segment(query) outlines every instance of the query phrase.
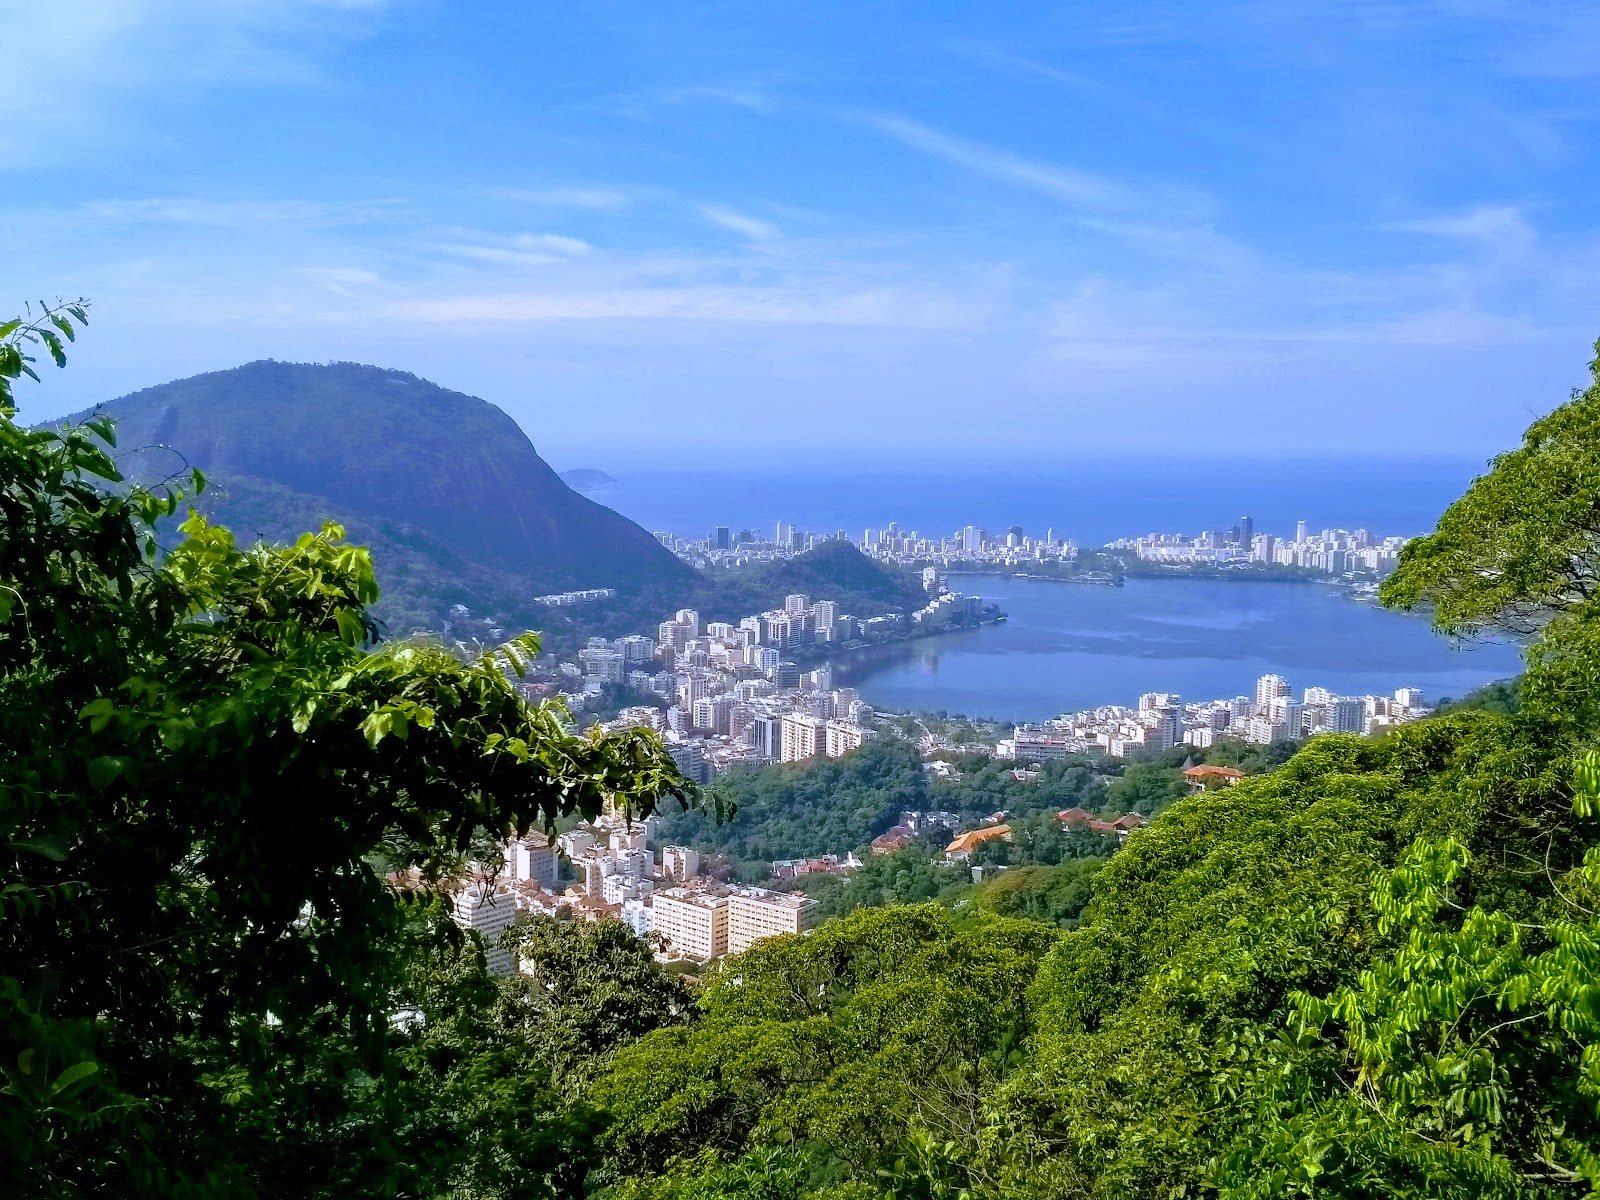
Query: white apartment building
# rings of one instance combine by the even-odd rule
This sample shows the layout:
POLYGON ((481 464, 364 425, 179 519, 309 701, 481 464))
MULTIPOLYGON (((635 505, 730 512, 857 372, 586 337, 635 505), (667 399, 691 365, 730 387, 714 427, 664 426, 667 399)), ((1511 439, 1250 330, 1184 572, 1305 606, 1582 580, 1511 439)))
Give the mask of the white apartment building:
POLYGON ((498 947, 498 940, 514 919, 517 911, 515 899, 510 888, 504 885, 494 886, 475 880, 452 897, 452 916, 460 927, 478 932, 488 944, 487 960, 490 971, 500 975, 511 975, 515 969, 511 953, 498 947))
POLYGON ((557 877, 557 850, 546 835, 531 831, 527 836, 507 843, 504 849, 505 868, 510 878, 517 881, 531 881, 546 889, 554 889, 557 877))
POLYGON ((681 846, 667 846, 662 850, 662 874, 680 883, 699 875, 700 856, 697 850, 681 846))
POLYGON ((818 906, 815 900, 800 894, 775 892, 755 887, 736 890, 729 899, 727 953, 740 953, 759 940, 785 934, 797 934, 812 928, 817 923, 818 906))
POLYGON ((826 723, 825 731, 826 754, 830 757, 839 757, 860 747, 864 740, 865 732, 860 726, 844 721, 833 720, 826 723))
POLYGON ((730 901, 728 897, 676 887, 657 892, 651 904, 653 931, 661 937, 667 954, 706 961, 728 953, 730 901))
POLYGON ((620 916, 638 938, 648 938, 653 930, 653 911, 650 899, 646 897, 626 900, 622 903, 620 916))
POLYGON ((1269 674, 1259 678, 1257 682, 1255 700, 1256 709, 1263 714, 1270 714, 1275 701, 1288 696, 1290 692, 1290 686, 1287 680, 1275 674, 1269 674))
POLYGON ((802 761, 815 757, 820 751, 825 752, 826 745, 825 722, 809 715, 790 713, 782 717, 782 743, 780 761, 787 763, 802 761))

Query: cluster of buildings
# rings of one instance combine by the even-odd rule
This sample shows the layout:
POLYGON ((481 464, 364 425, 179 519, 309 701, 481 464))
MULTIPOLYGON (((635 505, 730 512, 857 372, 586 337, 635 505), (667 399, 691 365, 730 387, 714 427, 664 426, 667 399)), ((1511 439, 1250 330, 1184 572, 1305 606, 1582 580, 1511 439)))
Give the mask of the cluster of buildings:
MULTIPOLYGON (((843 645, 863 634, 870 636, 904 629, 908 619, 896 614, 860 620, 839 612, 837 603, 793 593, 782 608, 748 616, 737 622, 703 622, 698 611, 684 608, 658 626, 656 637, 637 635, 617 639, 591 638, 575 662, 558 667, 573 689, 596 694, 608 685, 619 685, 652 702, 623 708, 612 724, 620 728, 644 726, 661 732, 685 777, 701 782, 733 766, 802 761, 821 756, 838 757, 861 745, 868 733, 862 723, 869 713, 853 689, 834 687, 832 668, 826 664, 804 672, 792 657, 821 646, 843 645)), ((910 623, 949 620, 977 611, 978 599, 944 592, 910 617, 910 623)))
POLYGON ((1131 551, 1142 561, 1179 565, 1204 565, 1222 567, 1257 565, 1293 566, 1335 575, 1385 575, 1394 569, 1399 551, 1409 539, 1397 536, 1380 537, 1367 530, 1324 529, 1313 532, 1305 521, 1299 521, 1292 539, 1255 531, 1253 519, 1247 516, 1227 530, 1207 531, 1194 536, 1179 534, 1152 534, 1110 542, 1108 549, 1131 551))
POLYGON ((557 607, 596 602, 610 599, 617 594, 614 588, 596 588, 551 594, 533 597, 532 603, 557 607))
POLYGON ((1419 688, 1399 688, 1390 696, 1343 696, 1321 687, 1309 687, 1296 699, 1287 680, 1275 674, 1258 679, 1255 695, 1187 703, 1176 694, 1152 693, 1142 696, 1137 707, 1107 706, 1065 715, 1040 725, 1016 725, 1012 737, 997 743, 996 756, 1021 762, 1041 762, 1092 751, 1123 758, 1149 756, 1183 744, 1204 749, 1225 738, 1260 744, 1298 741, 1319 733, 1353 733, 1372 736, 1389 727, 1416 719, 1430 712, 1419 688))
POLYGON ((866 528, 857 539, 844 529, 826 532, 804 531, 791 522, 778 521, 772 541, 754 530, 717 527, 708 538, 686 539, 659 531, 654 536, 681 558, 699 568, 740 566, 790 557, 831 541, 846 541, 879 560, 908 564, 932 563, 951 568, 986 566, 1013 568, 1039 562, 1071 562, 1077 553, 1077 546, 1048 529, 1042 537, 1029 537, 1019 525, 996 533, 971 525, 947 534, 925 534, 915 530, 901 530, 895 521, 882 528, 866 528))
POLYGON ((683 846, 652 847, 655 819, 633 820, 609 811, 592 823, 585 822, 551 840, 537 831, 505 844, 503 861, 494 871, 478 867, 452 891, 452 915, 460 926, 482 933, 489 945, 489 966, 494 972, 508 976, 518 968, 512 950, 499 944, 501 936, 522 916, 539 914, 568 919, 619 919, 654 946, 657 959, 702 962, 743 951, 762 938, 807 932, 817 922, 817 904, 803 894, 731 885, 702 872, 702 855, 683 846))

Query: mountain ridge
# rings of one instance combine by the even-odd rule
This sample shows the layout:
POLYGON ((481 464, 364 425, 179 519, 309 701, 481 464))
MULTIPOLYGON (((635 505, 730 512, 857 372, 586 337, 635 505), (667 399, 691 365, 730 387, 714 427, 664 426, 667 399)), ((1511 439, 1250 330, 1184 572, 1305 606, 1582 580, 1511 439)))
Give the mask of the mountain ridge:
POLYGON ((351 540, 371 546, 384 592, 378 611, 394 633, 435 626, 452 605, 464 603, 510 624, 534 624, 540 612, 530 599, 542 593, 603 586, 625 591, 684 582, 693 573, 640 526, 576 492, 541 458, 520 426, 498 406, 403 371, 354 363, 305 364, 265 359, 142 389, 65 418, 73 423, 98 414, 116 420, 119 465, 130 479, 151 484, 198 467, 212 484, 195 507, 245 537, 282 540, 333 519, 344 525, 351 540))

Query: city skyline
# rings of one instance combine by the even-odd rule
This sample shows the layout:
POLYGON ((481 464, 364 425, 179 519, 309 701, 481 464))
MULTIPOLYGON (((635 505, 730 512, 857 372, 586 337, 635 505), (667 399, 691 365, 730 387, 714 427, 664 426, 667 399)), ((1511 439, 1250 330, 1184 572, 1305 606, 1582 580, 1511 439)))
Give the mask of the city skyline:
POLYGON ((260 358, 366 361, 405 369, 501 405, 555 458, 650 454, 736 429, 753 408, 804 414, 766 454, 889 449, 904 457, 1175 451, 1402 455, 1409 445, 1482 458, 1581 383, 1600 320, 1593 75, 1600 60, 1600 15, 1585 5, 1015 5, 911 12, 838 4, 734 12, 690 3, 636 11, 485 4, 469 22, 434 0, 295 0, 206 6, 191 0, 129 0, 112 6, 21 9, 9 19, 21 55, 0 83, 6 231, 15 299, 87 295, 96 305, 68 377, 22 393, 25 417, 44 419, 180 376, 260 358))

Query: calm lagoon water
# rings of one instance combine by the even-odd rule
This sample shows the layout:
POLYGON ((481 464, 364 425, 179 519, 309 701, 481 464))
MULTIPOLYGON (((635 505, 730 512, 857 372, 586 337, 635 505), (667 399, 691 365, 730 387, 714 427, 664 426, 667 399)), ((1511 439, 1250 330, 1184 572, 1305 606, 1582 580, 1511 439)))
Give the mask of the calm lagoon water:
POLYGON ((890 709, 943 710, 999 719, 1035 721, 1104 704, 1133 704, 1146 691, 1176 692, 1192 700, 1253 694, 1256 677, 1272 672, 1288 678, 1297 696, 1307 686, 1323 686, 1343 694, 1389 693, 1401 686, 1421 687, 1429 702, 1516 674, 1522 667, 1517 647, 1501 644, 1454 646, 1433 634, 1424 620, 1347 599, 1320 585, 1131 579, 1122 589, 990 576, 952 575, 950 586, 998 603, 1009 615, 1008 623, 871 650, 835 664, 836 682, 858 688, 867 703, 890 709))

